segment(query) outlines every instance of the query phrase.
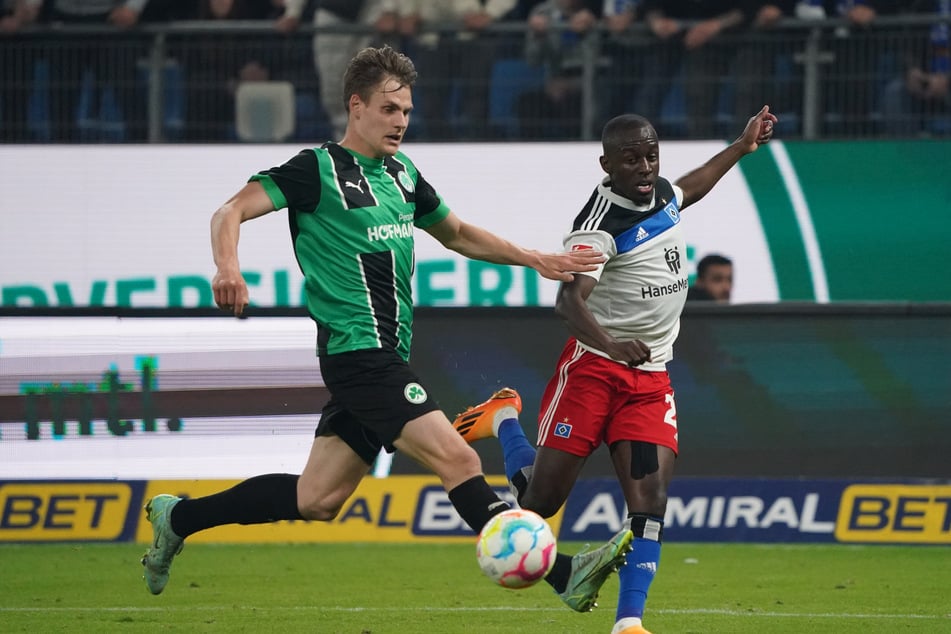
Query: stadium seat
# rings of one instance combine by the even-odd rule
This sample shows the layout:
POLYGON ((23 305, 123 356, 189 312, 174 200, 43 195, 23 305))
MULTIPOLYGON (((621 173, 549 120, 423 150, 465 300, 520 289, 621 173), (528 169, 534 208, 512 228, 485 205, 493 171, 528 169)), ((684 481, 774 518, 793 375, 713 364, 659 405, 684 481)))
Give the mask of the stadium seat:
POLYGON ((674 138, 686 137, 687 125, 686 100, 684 89, 684 79, 683 72, 679 70, 662 101, 659 117, 659 124, 666 134, 674 138))
POLYGON ((50 73, 48 60, 38 59, 34 64, 33 69, 32 86, 29 93, 27 107, 27 127, 32 139, 39 141, 48 142, 52 135, 52 126, 50 118, 49 89, 50 73))
MULTIPOLYGON (((88 142, 105 141, 122 142, 125 137, 125 121, 116 99, 114 87, 108 84, 98 88, 93 73, 86 73, 80 88, 81 92, 76 115, 81 140, 88 142)), ((47 142, 52 138, 52 127, 50 107, 50 76, 49 61, 40 58, 34 65, 32 86, 28 96, 27 125, 32 139, 47 142)), ((179 63, 173 59, 166 59, 164 66, 163 87, 163 130, 167 140, 176 140, 181 138, 184 127, 185 93, 184 88, 184 73, 179 63)), ((143 59, 137 63, 137 80, 144 97, 148 92, 149 68, 143 59)))
POLYGON ((513 138, 519 135, 519 123, 515 108, 518 97, 526 92, 541 87, 544 83, 544 69, 540 67, 533 67, 523 60, 515 58, 498 60, 493 66, 490 78, 489 95, 489 124, 492 131, 506 138, 513 138))
MULTIPOLYGON (((184 136, 186 103, 185 72, 180 62, 173 58, 166 58, 163 63, 162 86, 162 124, 165 140, 179 140, 184 136)), ((140 59, 137 64, 137 80, 146 99, 149 92, 150 70, 148 60, 140 59)))
POLYGON ((296 123, 296 112, 295 91, 292 83, 285 81, 262 81, 260 82, 240 82, 235 95, 236 127, 238 139, 247 142, 283 142, 294 134, 296 123))
POLYGON ((326 114, 316 95, 304 90, 297 94, 295 101, 296 113, 296 127, 292 141, 311 142, 318 144, 328 140, 340 141, 333 138, 333 133, 326 114))

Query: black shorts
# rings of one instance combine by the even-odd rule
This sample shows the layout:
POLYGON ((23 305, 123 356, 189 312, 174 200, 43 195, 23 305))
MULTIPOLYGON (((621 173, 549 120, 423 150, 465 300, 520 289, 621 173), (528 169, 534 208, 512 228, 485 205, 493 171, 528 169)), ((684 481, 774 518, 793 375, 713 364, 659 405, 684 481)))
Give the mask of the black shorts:
POLYGON ((367 464, 373 464, 381 448, 391 453, 395 451, 393 444, 407 422, 439 408, 438 404, 431 398, 418 377, 396 352, 379 349, 373 349, 320 356, 321 375, 331 395, 322 412, 315 436, 336 435, 346 442, 367 464))

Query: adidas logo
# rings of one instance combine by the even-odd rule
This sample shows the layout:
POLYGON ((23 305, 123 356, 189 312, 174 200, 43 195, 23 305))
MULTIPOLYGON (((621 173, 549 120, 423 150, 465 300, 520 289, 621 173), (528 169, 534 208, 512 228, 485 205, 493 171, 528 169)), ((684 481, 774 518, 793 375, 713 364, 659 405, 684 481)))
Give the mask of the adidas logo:
POLYGON ((635 240, 639 242, 640 241, 646 239, 649 235, 643 227, 639 227, 636 235, 635 240))
POLYGON ((642 569, 648 572, 652 575, 656 575, 657 566, 657 562, 642 562, 637 564, 636 568, 642 569))
POLYGON ((471 429, 476 423, 483 413, 481 410, 480 411, 476 411, 460 416, 457 420, 455 427, 458 433, 464 437, 468 434, 471 429))

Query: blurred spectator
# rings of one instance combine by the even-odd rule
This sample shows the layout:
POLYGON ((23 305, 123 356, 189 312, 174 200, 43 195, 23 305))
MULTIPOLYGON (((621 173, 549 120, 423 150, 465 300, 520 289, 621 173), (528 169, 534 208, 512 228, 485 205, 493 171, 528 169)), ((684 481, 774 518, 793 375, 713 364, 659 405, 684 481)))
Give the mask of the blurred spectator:
POLYGON ((157 23, 177 20, 177 21, 194 19, 200 0, 149 0, 148 4, 144 7, 138 21, 142 24, 149 23, 157 23))
MULTIPOLYGON (((103 137, 143 142, 146 137, 146 110, 145 97, 137 82, 136 63, 146 50, 145 40, 134 37, 91 37, 87 34, 57 34, 50 42, 50 116, 53 141, 100 140, 101 128, 95 128, 102 118, 106 96, 113 95, 124 128, 103 137), (91 77, 92 84, 84 84, 91 77)), ((129 30, 136 25, 149 0, 46 0, 43 9, 45 19, 53 24, 80 25, 84 24, 111 25, 120 30, 129 30)))
POLYGON ((894 12, 895 0, 801 0, 797 9, 798 15, 805 17, 827 17, 844 19, 845 25, 836 28, 826 46, 832 52, 833 61, 825 70, 821 86, 824 114, 824 132, 826 136, 854 137, 869 132, 872 122, 871 113, 876 104, 874 97, 880 57, 885 51, 888 34, 882 29, 873 30, 869 28, 880 14, 894 12))
POLYGON ((426 78, 417 89, 427 137, 436 140, 455 138, 486 138, 488 126, 488 88, 491 71, 496 58, 495 41, 482 33, 486 28, 510 12, 515 6, 517 0, 399 0, 400 31, 407 39, 407 52, 414 60, 421 76, 426 78), (454 100, 456 96, 466 125, 457 132, 453 127, 454 100), (425 30, 437 26, 454 26, 453 32, 425 30))
MULTIPOLYGON (((517 23, 526 23, 533 9, 546 0, 516 0, 514 7, 502 17, 500 21, 505 21, 517 23)), ((524 56, 525 40, 524 34, 520 32, 516 33, 512 32, 504 37, 508 48, 507 54, 514 54, 519 57, 524 56)), ((615 2, 615 0, 584 0, 583 5, 594 14, 600 17, 604 7, 615 2)), ((627 2, 628 0, 616 0, 620 2, 627 2)), ((642 0, 630 0, 636 3, 642 0)))
POLYGON ((909 3, 905 10, 907 14, 923 13, 934 14, 944 20, 935 20, 929 30, 928 36, 916 42, 904 61, 903 74, 890 82, 885 90, 883 105, 884 128, 890 135, 913 136, 921 134, 951 133, 951 88, 949 82, 951 67, 949 60, 949 19, 951 15, 951 0, 921 0, 909 3), (939 119, 944 119, 944 126, 939 125, 939 119))
POLYGON ((749 39, 740 46, 732 75, 735 79, 734 118, 733 126, 738 126, 748 119, 749 114, 768 104, 774 112, 784 112, 797 113, 801 111, 801 67, 793 62, 794 52, 800 48, 798 35, 792 40, 782 38, 782 34, 775 32, 774 27, 782 19, 795 17, 796 0, 751 0, 747 6, 751 18, 749 39), (787 67, 786 76, 779 76, 778 66, 785 63, 787 67))
POLYGON ((23 26, 31 24, 36 20, 42 0, 4 0, 0 5, 0 44, 5 50, 0 68, 0 111, 2 115, 0 122, 0 140, 7 142, 22 142, 32 140, 27 125, 27 105, 32 82, 33 60, 29 50, 21 42, 10 43, 7 37, 17 33, 23 26))
MULTIPOLYGON (((334 138, 338 140, 342 138, 347 122, 347 113, 343 91, 343 74, 352 57, 360 50, 372 44, 376 45, 394 34, 397 28, 396 0, 319 0, 313 18, 315 27, 364 26, 373 29, 377 35, 363 32, 336 33, 332 32, 316 33, 313 39, 313 54, 314 64, 319 81, 321 104, 330 122, 334 138)), ((308 0, 285 0, 286 10, 277 23, 277 29, 287 32, 297 28, 308 0)))
POLYGON ((528 29, 526 44, 526 56, 530 64, 544 66, 546 73, 545 83, 541 89, 526 92, 518 99, 517 110, 523 139, 578 139, 581 135, 582 83, 583 59, 587 48, 589 53, 596 44, 592 34, 599 18, 580 0, 547 0, 534 7, 528 19, 528 29))
MULTIPOLYGON (((721 34, 739 29, 748 22, 747 0, 645 0, 643 9, 648 26, 659 42, 649 48, 651 58, 648 67, 648 75, 643 84, 643 114, 664 129, 664 117, 659 115, 663 101, 677 72, 682 70, 687 119, 686 132, 690 138, 711 138, 717 135, 715 120, 721 78, 727 75, 736 50, 735 45, 721 34)), ((667 128, 667 135, 673 131, 667 128)))
POLYGON ((649 39, 633 34, 632 27, 642 18, 640 10, 644 0, 604 0, 602 22, 606 32, 601 49, 608 62, 607 72, 600 73, 598 80, 602 125, 619 114, 635 112, 634 97, 641 83, 645 69, 647 47, 651 45, 649 39))
MULTIPOLYGON (((204 34, 198 40, 193 36, 186 36, 181 40, 183 64, 185 68, 187 92, 186 103, 186 139, 190 141, 228 141, 234 139, 235 106, 234 95, 240 81, 266 81, 274 78, 281 47, 276 37, 270 38, 258 35, 252 38, 240 34, 226 33, 222 34, 204 34)), ((194 18, 200 20, 275 20, 284 11, 281 0, 200 0, 194 10, 194 18)))
POLYGON ((506 15, 505 19, 520 21, 524 21, 527 20, 533 8, 545 0, 516 0, 515 5, 506 15))
POLYGON ((733 284, 733 262, 728 258, 718 254, 709 254, 700 259, 697 265, 697 273, 694 283, 688 288, 687 301, 716 301, 722 303, 728 303, 731 297, 733 284))
POLYGON ((21 27, 35 22, 42 4, 42 0, 4 0, 0 2, 0 33, 12 33, 18 31, 21 27))

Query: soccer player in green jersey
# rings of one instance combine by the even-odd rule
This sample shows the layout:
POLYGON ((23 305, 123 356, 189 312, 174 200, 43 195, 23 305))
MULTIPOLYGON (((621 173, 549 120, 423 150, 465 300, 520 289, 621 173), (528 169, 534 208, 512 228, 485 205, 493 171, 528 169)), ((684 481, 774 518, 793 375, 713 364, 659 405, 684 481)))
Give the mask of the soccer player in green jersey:
MULTIPOLYGON (((369 470, 381 449, 404 452, 439 476, 455 509, 477 533, 492 516, 508 507, 485 481, 479 456, 455 430, 408 364, 413 310, 411 291, 415 227, 427 231, 446 247, 468 257, 500 264, 530 266, 546 278, 569 282, 573 272, 593 271, 603 258, 595 250, 550 254, 527 250, 456 217, 399 147, 409 122, 416 71, 410 59, 388 47, 363 49, 350 63, 343 79, 349 121, 342 141, 302 151, 283 165, 258 173, 213 215, 211 226, 212 253, 218 270, 212 282, 216 304, 238 316, 249 303, 248 289, 239 267, 237 250, 240 224, 286 206, 296 256, 304 275, 308 309, 317 326, 317 347, 321 374, 331 396, 320 417, 310 455, 301 474, 270 474, 250 478, 225 491, 192 500, 161 493, 148 501, 146 511, 153 528, 153 543, 142 560, 149 591, 160 594, 168 581, 170 564, 190 534, 224 524, 255 524, 286 520, 332 521, 369 470)), ((590 608, 604 579, 623 562, 632 537, 626 530, 600 548, 575 556, 560 555, 548 581, 572 607, 590 608)))

